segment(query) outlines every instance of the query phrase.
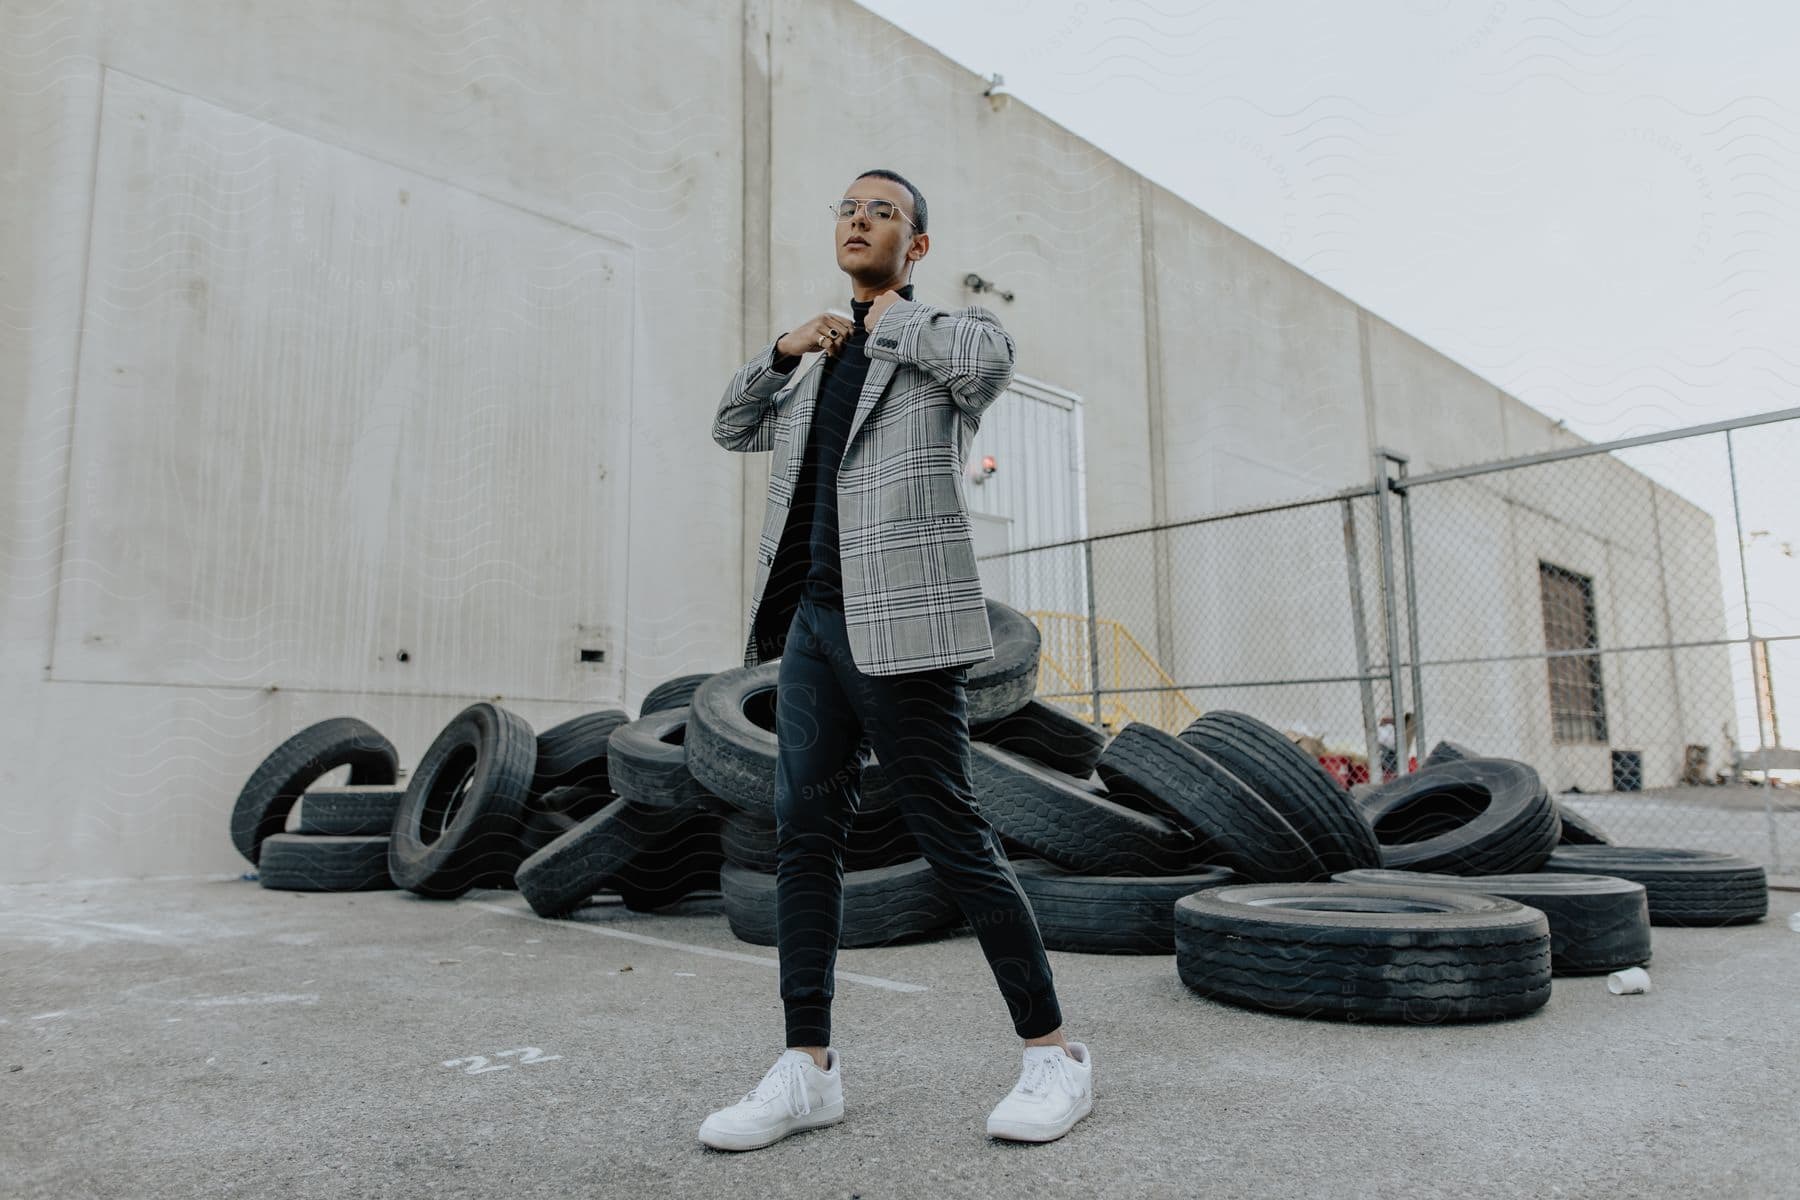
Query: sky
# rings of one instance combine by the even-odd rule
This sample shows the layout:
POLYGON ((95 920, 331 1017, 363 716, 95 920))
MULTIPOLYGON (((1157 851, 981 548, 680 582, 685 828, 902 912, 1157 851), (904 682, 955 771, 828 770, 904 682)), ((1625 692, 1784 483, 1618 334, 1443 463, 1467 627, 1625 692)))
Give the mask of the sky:
MULTIPOLYGON (((1483 0, 1215 0, 860 0, 863 6, 984 77, 998 72, 1017 99, 1378 315, 1592 441, 1609 440, 1800 405, 1800 5, 1767 1, 1588 0, 1581 4, 1483 0)), ((1734 434, 1745 541, 1741 576, 1722 437, 1622 456, 1715 515, 1729 635, 1743 636, 1742 577, 1748 575, 1756 633, 1800 635, 1800 420, 1734 434)), ((1800 641, 1778 646, 1775 669, 1786 744, 1800 744, 1800 641)))

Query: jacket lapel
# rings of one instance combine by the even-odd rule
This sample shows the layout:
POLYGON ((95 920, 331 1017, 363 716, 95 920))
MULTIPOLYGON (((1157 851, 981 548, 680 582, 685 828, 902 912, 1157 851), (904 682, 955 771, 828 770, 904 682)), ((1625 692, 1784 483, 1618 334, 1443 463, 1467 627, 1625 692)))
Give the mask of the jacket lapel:
POLYGON ((882 395, 895 370, 895 364, 889 360, 869 357, 867 370, 846 440, 845 447, 846 458, 867 415, 882 395))

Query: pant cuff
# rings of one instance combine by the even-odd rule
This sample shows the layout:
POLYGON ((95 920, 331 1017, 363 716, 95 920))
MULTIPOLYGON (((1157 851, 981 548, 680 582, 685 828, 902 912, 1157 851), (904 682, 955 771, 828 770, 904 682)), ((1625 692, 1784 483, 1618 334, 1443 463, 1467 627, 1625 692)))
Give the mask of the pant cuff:
POLYGON ((786 1038, 788 1046, 830 1046, 830 1005, 807 1003, 794 1003, 786 1006, 786 1038))

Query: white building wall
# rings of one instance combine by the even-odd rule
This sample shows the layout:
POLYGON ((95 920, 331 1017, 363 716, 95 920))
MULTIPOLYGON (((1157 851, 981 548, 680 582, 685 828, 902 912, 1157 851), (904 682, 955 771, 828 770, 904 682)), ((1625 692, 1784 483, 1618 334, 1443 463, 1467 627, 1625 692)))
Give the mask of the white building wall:
MULTIPOLYGON (((737 661, 768 459, 720 453, 707 434, 723 382, 767 338, 848 298, 824 207, 859 170, 888 165, 916 179, 931 200, 933 247, 916 274, 921 299, 992 306, 1018 342, 1021 372, 1084 397, 1089 528, 1117 530, 1364 480, 1374 446, 1412 452, 1416 470, 1567 442, 1544 418, 1019 103, 992 112, 977 77, 846 0, 773 0, 421 10, 383 0, 349 7, 284 0, 98 0, 88 6, 0 6, 0 140, 11 152, 0 207, 0 540, 0 881, 242 870, 225 828, 236 789, 276 743, 314 721, 346 713, 372 721, 414 762, 448 719, 472 700, 497 698, 539 727, 597 707, 634 705, 660 679, 737 661), (970 270, 1014 293, 1012 303, 962 290, 970 270), (737 556, 739 586, 720 588, 719 564, 737 556)), ((1341 640, 1349 618, 1306 621, 1337 583, 1257 557, 1238 572, 1164 548, 1103 572, 1101 604, 1174 664, 1212 670, 1307 666, 1321 652, 1293 629, 1341 640), (1267 599, 1239 646, 1273 657, 1236 661, 1192 624, 1199 596, 1249 588, 1267 599)), ((1682 593, 1673 610, 1700 627, 1714 622, 1707 595, 1682 593)))

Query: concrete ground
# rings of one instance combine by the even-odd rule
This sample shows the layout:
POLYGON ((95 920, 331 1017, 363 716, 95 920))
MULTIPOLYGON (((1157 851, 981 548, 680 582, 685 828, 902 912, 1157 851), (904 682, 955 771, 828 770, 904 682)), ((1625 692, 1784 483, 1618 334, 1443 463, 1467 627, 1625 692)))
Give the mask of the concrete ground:
POLYGON ((750 1089, 783 1046, 774 950, 736 941, 711 895, 647 916, 602 899, 568 920, 540 920, 510 891, 478 891, 447 903, 396 892, 305 895, 216 878, 0 886, 0 1194, 9 1197, 675 1196, 860 1197, 964 1196, 1472 1197, 1800 1195, 1795 1089, 1800 1078, 1800 934, 1788 928, 1800 894, 1772 891, 1770 917, 1756 925, 1714 930, 1655 929, 1652 992, 1615 997, 1600 977, 1557 977, 1549 1004, 1523 1019, 1447 1026, 1347 1024, 1268 1014, 1202 999, 1178 982, 1172 958, 1051 954, 1071 1036, 1090 1042, 1096 1062, 1096 1110, 1061 1141, 1032 1147, 989 1140, 982 1121, 1017 1076, 1020 1050, 976 941, 966 932, 912 945, 840 952, 834 1036, 845 1066, 846 1121, 744 1155, 708 1150, 694 1140, 702 1117, 750 1089))

